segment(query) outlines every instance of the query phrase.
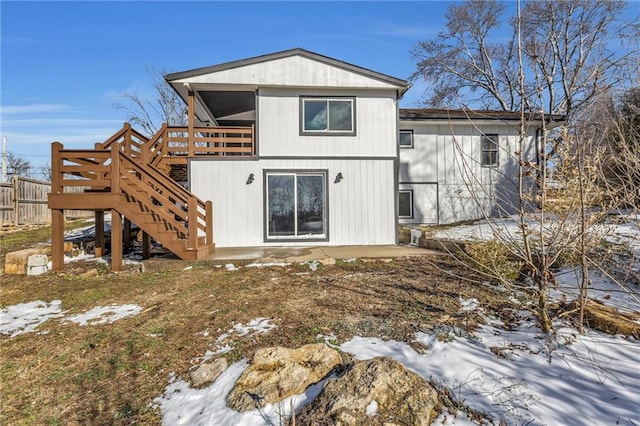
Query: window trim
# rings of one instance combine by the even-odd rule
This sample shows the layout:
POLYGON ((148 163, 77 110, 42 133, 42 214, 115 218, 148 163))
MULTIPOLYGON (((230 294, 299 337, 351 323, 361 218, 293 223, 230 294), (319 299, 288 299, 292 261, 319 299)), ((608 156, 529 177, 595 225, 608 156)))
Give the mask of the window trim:
MULTIPOLYGON (((264 242, 318 242, 329 241, 329 200, 328 169, 265 169, 263 172, 263 183, 264 181, 263 196, 264 230, 264 242), (297 176, 302 175, 322 175, 324 187, 324 203, 323 220, 324 230, 323 234, 315 234, 311 236, 305 235, 297 235, 275 236, 269 235, 269 193, 268 175, 292 175, 297 181, 297 176)), ((294 221, 296 230, 298 221, 294 221)), ((297 215, 297 206, 294 200, 294 205, 296 205, 296 217, 297 215)))
POLYGON ((414 130, 412 129, 401 129, 399 130, 398 141, 398 145, 400 149, 413 149, 414 147, 414 130), (409 133, 411 136, 411 141, 410 145, 403 145, 400 143, 401 139, 401 134, 404 133, 409 133))
MULTIPOLYGON (((299 132, 300 136, 356 136, 356 96, 299 96, 299 132), (343 130, 337 130, 333 131, 328 129, 324 130, 305 130, 305 119, 304 115, 305 109, 305 100, 313 101, 321 101, 323 100, 327 102, 332 101, 350 101, 351 105, 351 113, 352 129, 347 131, 343 130)), ((327 116, 327 124, 329 119, 327 116)))
POLYGON ((414 198, 413 189, 399 189, 398 192, 398 218, 401 219, 413 219, 414 217, 414 198), (405 216, 401 215, 400 210, 400 194, 402 193, 408 193, 410 197, 409 198, 410 215, 409 216, 405 216))
POLYGON ((481 139, 480 162, 482 167, 499 167, 499 134, 491 133, 492 134, 486 133, 488 134, 482 134, 481 139), (492 163, 485 162, 485 153, 495 153, 495 162, 490 162, 492 163), (485 141, 489 141, 493 144, 493 148, 485 148, 485 141))

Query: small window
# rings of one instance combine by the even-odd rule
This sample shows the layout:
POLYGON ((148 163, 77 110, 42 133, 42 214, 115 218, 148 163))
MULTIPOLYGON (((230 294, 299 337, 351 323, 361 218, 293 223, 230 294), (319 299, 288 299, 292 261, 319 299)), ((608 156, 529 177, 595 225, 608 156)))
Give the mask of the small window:
POLYGON ((400 130, 399 135, 399 144, 400 148, 413 148, 413 131, 411 130, 400 130))
POLYGON ((488 134, 482 136, 481 145, 481 166, 498 166, 498 134, 488 134))
POLYGON ((413 190, 399 190, 399 218, 413 218, 413 190))
POLYGON ((301 98, 301 133, 307 135, 355 135, 355 98, 301 98))

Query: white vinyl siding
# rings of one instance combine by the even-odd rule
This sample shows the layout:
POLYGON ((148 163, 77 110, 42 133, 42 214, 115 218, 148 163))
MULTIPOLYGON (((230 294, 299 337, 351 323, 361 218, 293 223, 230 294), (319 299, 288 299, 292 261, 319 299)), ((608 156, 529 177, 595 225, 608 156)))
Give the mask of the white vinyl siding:
POLYGON ((370 91, 353 91, 347 90, 332 92, 321 90, 308 90, 269 88, 260 88, 258 95, 257 143, 259 156, 277 157, 284 156, 325 157, 380 156, 389 157, 397 155, 396 92, 375 93, 370 91), (327 99, 346 97, 353 98, 355 108, 354 121, 355 135, 323 134, 309 135, 302 133, 300 96, 305 97, 321 97, 327 99))
MULTIPOLYGON (((399 181, 400 189, 413 190, 414 217, 410 219, 400 219, 400 223, 450 223, 481 218, 487 215, 510 215, 517 203, 517 159, 513 153, 520 150, 517 123, 495 123, 459 122, 445 123, 432 120, 424 123, 413 121, 402 121, 399 126, 404 129, 413 129, 414 149, 400 149, 399 181), (486 152, 485 163, 496 162, 489 167, 483 165, 483 156, 486 152), (482 141, 488 135, 492 143, 482 141)), ((526 161, 535 161, 535 127, 531 126, 528 130, 523 156, 526 161)))
POLYGON ((323 245, 367 245, 396 244, 396 193, 394 159, 347 159, 269 159, 257 161, 245 160, 194 160, 189 163, 191 191, 201 199, 213 201, 214 239, 217 247, 284 246, 323 245), (314 242, 296 241, 265 241, 265 221, 264 180, 265 170, 269 173, 300 171, 326 171, 327 221, 327 241, 314 242), (249 174, 254 174, 254 181, 247 185, 249 174), (343 179, 336 183, 338 173, 342 174, 343 179))
POLYGON ((314 87, 322 87, 343 89, 347 88, 382 89, 398 90, 398 87, 388 82, 362 74, 355 73, 349 70, 323 63, 310 58, 298 56, 292 56, 266 62, 258 63, 197 76, 188 77, 175 81, 179 83, 200 83, 226 85, 245 85, 254 87, 265 86, 314 87))

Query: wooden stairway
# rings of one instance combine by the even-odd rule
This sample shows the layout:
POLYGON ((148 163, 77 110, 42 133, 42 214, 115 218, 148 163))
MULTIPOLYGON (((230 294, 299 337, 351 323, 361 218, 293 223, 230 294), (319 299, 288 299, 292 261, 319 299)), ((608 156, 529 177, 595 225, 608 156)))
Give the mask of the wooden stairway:
MULTIPOLYGON (((212 236, 212 205, 210 201, 204 202, 161 172, 149 160, 157 161, 158 154, 154 155, 153 144, 126 123, 123 129, 102 144, 96 144, 94 150, 80 150, 66 149, 58 142, 52 143, 52 190, 47 200, 52 212, 52 253, 54 270, 61 270, 63 265, 63 225, 60 214, 66 209, 85 210, 95 210, 97 222, 99 212, 112 211, 112 229, 120 228, 121 214, 181 259, 196 260, 211 254, 215 248, 212 236), (85 187, 84 193, 65 193, 65 187, 85 187)), ((121 265, 113 265, 116 261, 121 263, 122 256, 121 235, 112 234, 112 270, 120 270, 121 265)))

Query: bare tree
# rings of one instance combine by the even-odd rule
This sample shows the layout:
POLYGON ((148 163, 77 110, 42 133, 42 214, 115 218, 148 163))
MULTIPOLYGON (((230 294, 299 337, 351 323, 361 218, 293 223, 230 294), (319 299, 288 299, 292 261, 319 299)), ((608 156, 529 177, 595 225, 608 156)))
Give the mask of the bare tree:
MULTIPOLYGON (((504 5, 493 1, 472 1, 449 8, 447 30, 439 34, 437 39, 420 44, 414 53, 419 61, 415 78, 423 77, 436 86, 427 102, 435 106, 457 100, 458 96, 477 95, 471 101, 484 108, 517 109, 522 113, 518 148, 508 153, 518 166, 516 175, 506 177, 517 189, 516 205, 507 206, 489 190, 476 200, 492 197, 505 216, 511 209, 516 211, 517 231, 505 231, 498 222, 488 222, 494 229, 498 255, 460 253, 457 258, 483 275, 497 280, 506 286, 533 289, 536 297, 536 308, 543 331, 548 332, 554 328, 548 310, 547 295, 555 280, 554 274, 560 266, 577 267, 581 327, 590 279, 590 269, 603 270, 605 261, 599 250, 602 236, 597 225, 617 204, 613 201, 605 202, 598 184, 599 167, 605 154, 598 143, 601 132, 585 132, 585 127, 578 125, 588 111, 617 85, 627 58, 637 52, 619 54, 606 50, 624 3, 615 2, 567 0, 555 2, 550 1, 528 2, 511 22, 514 32, 505 43, 489 43, 499 26, 498 17, 504 10, 504 5), (536 111, 544 118, 547 113, 567 114, 568 123, 551 139, 547 139, 546 127, 542 127, 541 164, 536 164, 523 156, 527 144, 525 112, 536 111), (560 181, 560 189, 549 196, 547 160, 554 157, 554 177, 560 181), (498 258, 518 266, 515 275, 497 263, 498 258), (531 176, 538 177, 538 192, 531 192, 531 176)), ((462 158, 460 166, 470 192, 483 191, 469 159, 462 158)))
POLYGON ((460 5, 456 4, 449 7, 446 13, 447 27, 433 39, 419 42, 413 51, 413 57, 417 64, 417 71, 411 76, 411 80, 424 79, 431 88, 431 96, 426 99, 425 104, 436 107, 458 105, 463 97, 485 108, 496 108, 504 110, 513 110, 517 105, 517 73, 513 73, 515 56, 513 35, 507 43, 490 42, 502 30, 500 18, 504 15, 505 4, 494 0, 487 1, 470 1, 460 5), (478 96, 472 99, 471 95, 478 96))
POLYGON ((31 177, 31 170, 32 166, 30 162, 24 158, 18 155, 8 152, 7 155, 7 170, 9 175, 14 176, 31 177))
POLYGON ((51 177, 52 173, 51 165, 48 163, 39 166, 38 171, 39 169, 39 173, 43 180, 51 181, 51 177))
POLYGON ((164 76, 168 72, 164 69, 156 69, 152 67, 147 67, 147 71, 152 79, 152 93, 148 96, 141 95, 137 93, 126 93, 122 94, 123 102, 114 104, 114 107, 126 111, 128 115, 127 121, 135 126, 139 126, 142 132, 149 136, 156 134, 163 122, 175 126, 186 126, 185 106, 183 101, 170 85, 165 81, 164 76))
POLYGON ((474 0, 450 6, 446 15, 448 27, 433 39, 421 42, 413 49, 413 57, 417 64, 417 69, 410 79, 424 79, 431 88, 425 100, 425 105, 457 107, 463 97, 474 107, 515 111, 523 104, 528 111, 543 112, 550 114, 566 114, 571 121, 573 112, 589 102, 603 90, 618 84, 621 69, 636 62, 639 54, 633 45, 622 43, 612 47, 613 40, 630 41, 638 36, 637 16, 625 21, 621 19, 627 3, 616 0, 543 0, 526 2, 520 17, 511 17, 509 24, 505 23, 505 4, 492 0, 487 1, 474 0), (519 53, 516 39, 519 25, 522 29, 521 51, 519 53), (526 78, 524 86, 520 85, 518 80, 520 64, 526 78), (523 57, 519 65, 518 56, 521 52, 523 57))

